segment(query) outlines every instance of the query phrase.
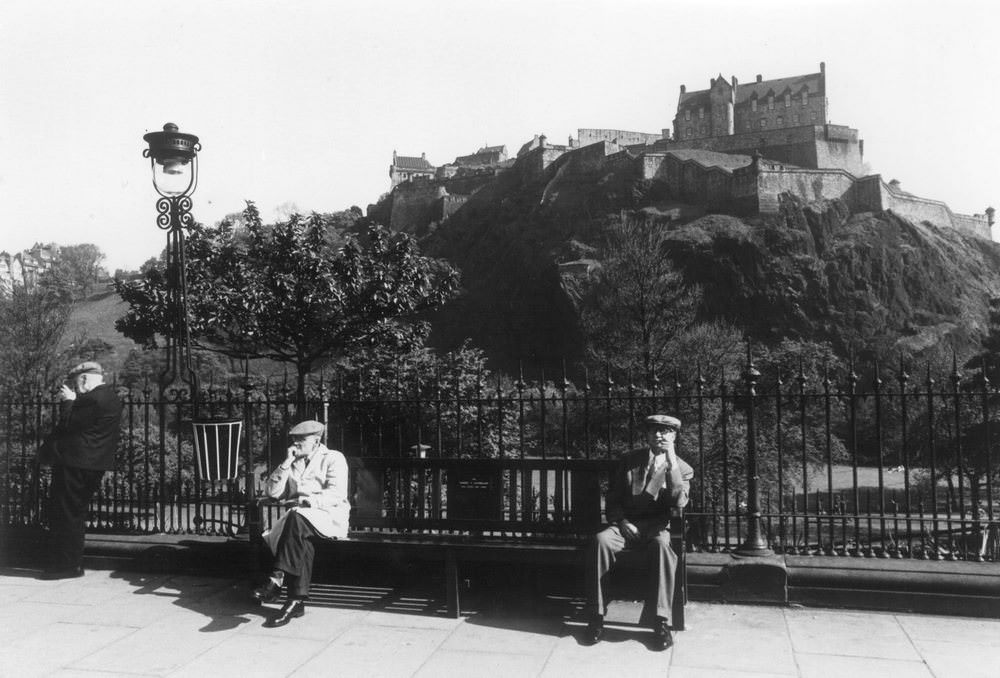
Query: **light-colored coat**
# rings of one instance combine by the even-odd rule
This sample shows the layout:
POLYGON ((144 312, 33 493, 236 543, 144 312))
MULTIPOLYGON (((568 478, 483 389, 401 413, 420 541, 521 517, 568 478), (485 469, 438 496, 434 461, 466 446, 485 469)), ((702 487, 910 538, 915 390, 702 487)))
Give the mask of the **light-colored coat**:
MULTIPOLYGON (((276 468, 267 479, 265 491, 270 498, 285 501, 309 500, 309 507, 298 506, 289 510, 298 512, 324 537, 339 539, 347 538, 350 507, 348 496, 348 465, 343 453, 319 445, 308 458, 294 460, 290 469, 276 468)), ((288 512, 262 536, 272 551, 275 552, 288 512)))

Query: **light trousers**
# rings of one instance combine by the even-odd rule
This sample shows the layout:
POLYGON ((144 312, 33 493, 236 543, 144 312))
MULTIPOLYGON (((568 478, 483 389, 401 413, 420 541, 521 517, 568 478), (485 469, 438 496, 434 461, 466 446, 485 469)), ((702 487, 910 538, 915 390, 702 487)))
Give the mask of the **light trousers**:
POLYGON ((612 524, 594 536, 586 547, 585 588, 587 601, 586 610, 590 615, 598 614, 603 616, 607 611, 607 602, 603 586, 603 578, 614 566, 618 555, 626 548, 643 549, 646 555, 647 581, 643 608, 640 623, 651 625, 657 616, 669 621, 674 593, 675 575, 678 559, 671 546, 668 522, 661 518, 632 521, 639 531, 639 537, 628 545, 618 525, 612 524))

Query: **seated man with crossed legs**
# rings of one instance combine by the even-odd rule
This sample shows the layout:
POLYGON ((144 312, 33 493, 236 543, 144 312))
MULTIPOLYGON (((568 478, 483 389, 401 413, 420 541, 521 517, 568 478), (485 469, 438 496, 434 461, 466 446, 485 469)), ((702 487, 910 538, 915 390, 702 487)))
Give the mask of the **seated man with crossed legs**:
POLYGON ((602 578, 614 565, 617 554, 626 548, 644 548, 647 554, 649 580, 640 622, 653 627, 653 649, 664 650, 673 644, 669 626, 677 558, 670 544, 669 524, 671 508, 687 505, 693 469, 676 455, 675 442, 681 423, 676 417, 655 413, 644 420, 647 446, 630 451, 623 456, 610 481, 606 502, 606 512, 609 525, 592 539, 586 550, 586 608, 590 618, 583 640, 590 645, 597 643, 603 634, 603 619, 607 605, 602 587, 602 578))
POLYGON ((348 464, 342 452, 328 449, 320 440, 325 426, 317 421, 303 421, 288 431, 293 442, 283 463, 272 472, 266 482, 266 494, 271 498, 280 500, 293 506, 262 536, 274 558, 274 569, 268 581, 253 592, 254 598, 262 602, 276 602, 283 585, 287 587, 288 599, 280 611, 265 622, 266 627, 280 627, 303 615, 311 581, 315 547, 312 540, 319 538, 343 539, 347 537, 350 508, 348 497, 348 464))

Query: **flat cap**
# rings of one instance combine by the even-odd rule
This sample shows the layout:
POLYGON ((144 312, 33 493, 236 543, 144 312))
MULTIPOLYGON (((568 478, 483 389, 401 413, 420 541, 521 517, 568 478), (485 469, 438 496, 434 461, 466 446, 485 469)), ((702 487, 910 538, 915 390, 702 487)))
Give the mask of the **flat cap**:
POLYGON ((654 414, 646 417, 644 421, 645 425, 649 427, 661 426, 673 428, 679 430, 681 427, 681 421, 675 417, 663 414, 654 414))
POLYGON ((308 420, 299 423, 292 427, 289 432, 289 435, 296 436, 302 436, 322 433, 326 427, 322 423, 314 420, 308 420))
POLYGON ((103 374, 103 369, 99 363, 91 361, 79 363, 69 371, 69 377, 74 377, 81 374, 103 374))

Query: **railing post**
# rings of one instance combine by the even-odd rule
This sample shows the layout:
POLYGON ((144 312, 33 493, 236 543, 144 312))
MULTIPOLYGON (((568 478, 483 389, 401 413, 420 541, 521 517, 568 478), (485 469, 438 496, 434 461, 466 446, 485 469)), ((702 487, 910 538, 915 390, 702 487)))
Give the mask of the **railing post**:
POLYGON ((774 552, 770 548, 762 530, 762 520, 760 504, 758 464, 755 435, 755 416, 756 384, 761 375, 752 362, 751 343, 748 338, 746 367, 743 376, 746 383, 747 407, 747 538, 735 553, 742 556, 773 556, 774 552))

